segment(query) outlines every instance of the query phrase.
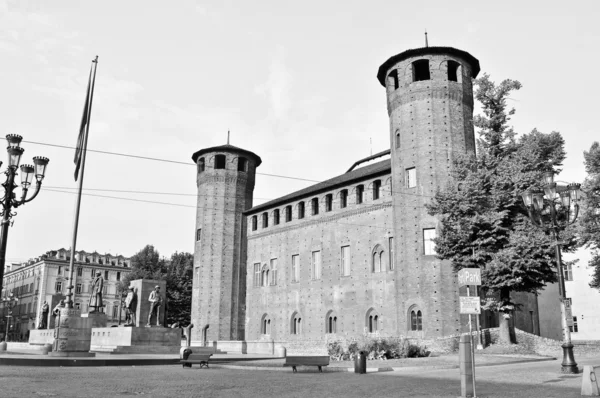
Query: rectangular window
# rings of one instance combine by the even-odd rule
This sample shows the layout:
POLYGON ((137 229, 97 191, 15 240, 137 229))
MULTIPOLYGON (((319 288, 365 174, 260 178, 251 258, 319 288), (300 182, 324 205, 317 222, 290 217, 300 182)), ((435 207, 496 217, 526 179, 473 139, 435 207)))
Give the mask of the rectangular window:
POLYGON ((77 283, 76 286, 76 293, 79 294, 82 292, 82 285, 81 283, 77 283))
POLYGON ((436 238, 436 229, 434 228, 430 228, 428 229, 423 229, 424 254, 425 255, 436 255, 434 239, 436 238))
POLYGON ((342 246, 341 249, 341 272, 342 276, 349 276, 350 274, 350 247, 348 246, 342 246))
POLYGON ((109 279, 109 271, 105 271, 104 275, 104 279, 107 280, 109 279))
POLYGON ((31 313, 31 311, 32 303, 28 303, 27 308, 27 313, 31 313))
POLYGON ((62 292, 62 283, 61 281, 57 281, 56 283, 55 281, 55 292, 62 292))
POLYGON ((356 188, 356 204, 361 204, 363 203, 364 185, 358 185, 356 188))
POLYGON ((578 325, 577 318, 575 315, 573 318, 573 326, 569 326, 570 332, 573 333, 577 333, 578 331, 578 325))
POLYGON ((319 213, 319 202, 318 198, 313 198, 311 201, 312 216, 313 215, 318 215, 319 213))
POLYGON ((226 156, 221 154, 222 155, 215 155, 215 169, 225 169, 226 167, 226 156))
POLYGON ((390 270, 393 270, 395 267, 394 248, 394 239, 393 237, 389 237, 389 264, 390 270))
POLYGON ((80 277, 83 275, 83 269, 82 267, 78 267, 77 270, 77 276, 80 277))
POLYGON ((409 168, 405 170, 405 174, 406 188, 411 188, 416 187, 416 170, 413 166, 413 168, 409 168))
POLYGON ((75 302, 75 308, 79 310, 80 308, 81 310, 81 303, 77 302, 76 304, 75 302))
POLYGON ((244 157, 239 157, 238 160, 238 171, 245 172, 247 171, 247 159, 243 158, 244 157))
POLYGON ((121 280, 121 272, 117 272, 116 275, 116 280, 119 281, 121 280))
POLYGON ((319 251, 313 251, 312 254, 312 279, 317 280, 321 278, 321 252, 319 251))
POLYGON ((58 266, 57 273, 57 275, 62 275, 62 266, 58 266))
POLYGON ((29 287, 29 291, 32 292, 33 292, 33 283, 31 283, 29 287))
POLYGON ((345 188, 344 190, 340 191, 340 208, 344 208, 347 207, 347 200, 348 192, 345 188))
POLYGON ((381 184, 381 180, 377 180, 373 182, 373 200, 376 200, 380 198, 380 192, 381 184))
POLYGON ((298 217, 299 219, 303 219, 305 215, 305 206, 304 202, 299 202, 298 205, 298 217))
POLYGON ((573 277, 572 264, 563 264, 564 278, 565 281, 572 281, 573 279, 573 277))
POLYGON ((271 278, 270 285, 276 285, 277 283, 277 259, 271 259, 270 262, 270 274, 271 278))
POLYGON ((278 225, 280 222, 280 211, 279 209, 275 209, 273 215, 273 223, 274 225, 278 225))
POLYGON ((260 287, 261 285, 261 278, 260 263, 255 263, 254 266, 254 286, 256 287, 260 287))
POLYGON ((299 260, 299 255, 292 255, 292 282, 299 282, 300 267, 299 260))
POLYGON ((196 234, 196 240, 197 242, 201 241, 202 231, 202 229, 200 228, 198 228, 196 234))

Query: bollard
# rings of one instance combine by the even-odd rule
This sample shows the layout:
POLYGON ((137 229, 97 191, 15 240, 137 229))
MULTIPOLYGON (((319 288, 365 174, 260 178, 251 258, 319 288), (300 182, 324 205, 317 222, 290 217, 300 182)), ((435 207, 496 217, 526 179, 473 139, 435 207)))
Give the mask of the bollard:
POLYGON ((367 358, 367 352, 363 351, 358 351, 356 358, 355 356, 355 361, 354 372, 358 374, 366 374, 367 372, 366 360, 367 358))
POLYGON ((473 397, 473 383, 472 385, 473 377, 473 366, 471 352, 471 338, 467 335, 460 335, 459 352, 460 377, 461 381, 461 397, 473 397))
POLYGON ((600 367, 589 366, 587 365, 583 368, 582 381, 581 396, 600 396, 600 389, 599 387, 596 372, 595 372, 597 368, 600 372, 600 367))
POLYGON ((3 342, 0 342, 0 351, 6 351, 7 349, 7 343, 5 341, 1 341, 3 342))
POLYGON ((50 352, 52 351, 52 345, 50 344, 44 344, 42 347, 42 355, 46 355, 50 352))

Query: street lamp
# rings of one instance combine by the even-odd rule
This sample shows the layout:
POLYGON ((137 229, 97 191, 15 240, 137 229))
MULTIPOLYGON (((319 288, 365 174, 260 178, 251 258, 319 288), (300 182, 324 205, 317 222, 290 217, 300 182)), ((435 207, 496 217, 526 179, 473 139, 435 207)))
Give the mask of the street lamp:
POLYGON ((9 134, 5 137, 8 143, 7 151, 8 155, 8 166, 5 172, 6 178, 5 182, 1 184, 4 188, 4 195, 0 201, 0 215, 2 219, 0 223, 0 292, 2 287, 5 266, 8 231, 10 219, 17 214, 11 210, 33 200, 39 192, 44 178, 49 159, 44 157, 34 157, 33 160, 34 165, 21 165, 21 194, 18 200, 13 190, 18 187, 15 183, 15 179, 19 165, 24 149, 19 146, 22 140, 21 135, 9 134), (35 189, 32 195, 27 199, 27 195, 35 176, 35 189))
POLYGON ((5 297, 1 299, 4 304, 8 309, 8 313, 6 317, 7 319, 7 323, 6 328, 5 337, 4 341, 8 342, 8 338, 9 330, 10 320, 12 316, 12 310, 18 301, 19 300, 16 296, 15 298, 12 292, 11 292, 8 297, 5 297))
POLYGON ((564 276, 560 249, 559 232, 575 221, 579 213, 580 184, 574 183, 566 185, 557 184, 554 180, 554 172, 546 172, 543 176, 543 191, 526 190, 521 196, 528 211, 529 217, 534 225, 545 230, 552 232, 555 242, 555 252, 559 285, 559 294, 563 333, 563 350, 562 373, 578 374, 578 368, 574 358, 570 332, 566 317, 567 313, 565 308, 566 294, 564 276))

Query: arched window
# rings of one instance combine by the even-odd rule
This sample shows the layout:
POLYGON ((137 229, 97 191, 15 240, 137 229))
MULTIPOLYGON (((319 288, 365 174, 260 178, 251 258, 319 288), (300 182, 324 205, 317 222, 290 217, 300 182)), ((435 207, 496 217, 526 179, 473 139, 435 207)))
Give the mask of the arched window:
POLYGON ((382 247, 378 243, 374 248, 372 252, 372 272, 377 273, 381 272, 385 270, 384 259, 384 251, 382 247))
POLYGON ((302 332, 302 317, 297 311, 292 314, 290 321, 290 334, 297 335, 301 334, 302 332))
POLYGON ((273 213, 273 223, 274 225, 278 225, 280 222, 280 211, 279 209, 275 209, 273 213))
POLYGON ((264 286, 268 286, 269 280, 269 269, 265 266, 264 266, 262 271, 261 278, 261 285, 264 286))
POLYGON ((261 319, 261 334, 266 335, 270 335, 271 333, 271 321, 268 315, 264 314, 261 319))
POLYGON ((449 81, 460 82, 462 82, 462 76, 459 75, 459 72, 462 72, 460 66, 461 66, 458 62, 450 60, 448 61, 447 62, 447 77, 449 81))
POLYGON ((203 157, 198 159, 198 172, 204 172, 205 170, 205 159, 203 157))
POLYGON ((292 207, 293 206, 289 205, 285 207, 285 221, 288 222, 292 221, 292 207))
POLYGON ((375 180, 373 183, 373 193, 372 191, 373 200, 378 200, 380 197, 381 184, 381 180, 375 180))
POLYGON ((396 149, 400 149, 401 143, 400 137, 400 133, 397 129, 395 136, 395 147, 396 149))
POLYGON ((328 212, 332 211, 333 201, 333 195, 331 194, 327 194, 325 198, 325 211, 328 212))
POLYGON ((218 154, 220 155, 215 155, 215 169, 225 169, 226 167, 226 155, 218 154))
POLYGON ((252 216, 251 222, 252 224, 252 231, 256 231, 257 229, 257 216, 252 216))
POLYGON ((331 310, 326 315, 325 319, 326 333, 329 334, 337 333, 337 316, 335 312, 331 310))
POLYGON ((268 226, 268 213, 266 212, 265 211, 262 215, 262 228, 267 228, 268 226))
POLYGON ((318 215, 319 213, 319 200, 318 198, 314 198, 312 199, 311 200, 311 215, 318 215))
POLYGON ((347 207, 347 203, 348 191, 347 189, 344 189, 340 191, 340 208, 344 208, 347 207))
POLYGON ((303 219, 305 214, 305 203, 302 201, 298 203, 298 217, 299 219, 303 219))
POLYGON ((410 330, 413 331, 421 331, 423 330, 422 321, 422 311, 417 308, 413 308, 415 309, 410 310, 410 330))
POLYGON ((412 73, 413 71, 412 77, 413 77, 412 81, 414 82, 419 81, 430 80, 430 71, 429 60, 425 59, 421 59, 413 62, 412 65, 412 73))
POLYGON ((356 204, 361 204, 363 203, 364 185, 361 184, 356 187, 356 204))
POLYGON ((399 88, 398 72, 395 68, 394 70, 390 72, 387 78, 387 86, 389 91, 391 91, 395 90, 399 88))
POLYGON ((380 321, 380 317, 378 313, 372 308, 367 311, 365 322, 366 320, 366 330, 370 333, 375 333, 379 331, 381 326, 380 321))

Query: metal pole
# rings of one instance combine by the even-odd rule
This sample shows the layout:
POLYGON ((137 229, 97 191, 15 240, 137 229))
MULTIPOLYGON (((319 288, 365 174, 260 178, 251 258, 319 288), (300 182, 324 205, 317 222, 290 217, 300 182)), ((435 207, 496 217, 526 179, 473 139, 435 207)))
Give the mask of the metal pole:
POLYGON ((9 342, 8 341, 9 330, 10 318, 12 316, 8 315, 5 317, 7 318, 7 322, 5 336, 5 342, 9 342))
POLYGON ((12 208, 12 201, 13 195, 15 170, 9 166, 6 172, 8 177, 6 181, 3 185, 5 190, 5 196, 2 204, 4 213, 2 217, 0 232, 0 292, 2 289, 4 272, 5 266, 8 230, 10 223, 10 216, 12 208))
POLYGON ((566 293, 564 277, 564 273, 562 265, 561 254, 559 242, 559 235, 556 227, 553 230, 555 241, 555 250, 557 269, 559 281, 559 294, 561 314, 561 321, 563 329, 563 339, 564 341, 562 345, 563 351, 562 372, 576 374, 578 373, 578 366, 574 359, 573 346, 571 342, 571 338, 569 326, 567 324, 565 303, 566 293))
MULTIPOLYGON (((483 342, 481 330, 480 325, 480 318, 481 314, 476 315, 476 328, 478 335, 478 340, 477 349, 482 351, 483 347, 483 342)), ((479 297, 478 285, 475 285, 475 296, 479 297)))
POLYGON ((93 61, 94 67, 93 77, 91 85, 87 119, 82 150, 81 164, 80 168, 78 184, 78 189, 72 239, 70 264, 68 293, 67 294, 66 308, 73 309, 73 301, 71 297, 73 296, 73 284, 74 264, 74 260, 76 248, 78 227, 83 183, 87 146, 91 116, 92 102, 94 88, 98 57, 93 61))
MULTIPOLYGON (((472 374, 473 394, 473 398, 477 398, 476 389, 475 365, 475 349, 473 344, 472 325, 472 316, 473 315, 469 314, 469 330, 471 346, 471 350, 472 370, 472 374)), ((467 286, 467 297, 471 296, 470 295, 470 288, 468 284, 467 286)))

